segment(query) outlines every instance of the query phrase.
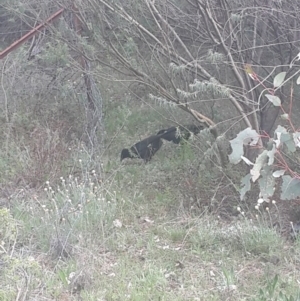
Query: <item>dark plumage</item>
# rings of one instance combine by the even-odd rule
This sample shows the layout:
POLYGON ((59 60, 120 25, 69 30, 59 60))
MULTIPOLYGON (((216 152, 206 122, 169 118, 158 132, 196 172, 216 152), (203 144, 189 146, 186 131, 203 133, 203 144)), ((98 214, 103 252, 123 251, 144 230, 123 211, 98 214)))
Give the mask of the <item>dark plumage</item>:
POLYGON ((178 126, 176 127, 174 126, 167 129, 160 130, 157 134, 158 135, 163 139, 168 140, 166 141, 171 141, 176 144, 179 144, 182 139, 187 140, 189 139, 192 134, 198 134, 203 128, 203 126, 190 125, 187 125, 183 126, 178 126))
POLYGON ((180 140, 181 140, 180 133, 177 127, 174 126, 167 129, 163 129, 158 132, 157 135, 161 135, 162 138, 168 141, 172 141, 174 143, 179 144, 180 140))
POLYGON ((146 162, 150 161, 153 155, 159 150, 162 145, 162 142, 160 138, 160 135, 154 135, 142 140, 135 144, 129 149, 123 149, 121 153, 121 161, 126 158, 139 158, 144 159, 145 163, 146 162))
POLYGON ((121 161, 126 158, 141 158, 146 162, 150 161, 153 156, 161 147, 163 143, 161 139, 168 140, 166 141, 171 141, 176 144, 179 144, 182 139, 187 140, 193 134, 198 134, 203 128, 203 126, 189 125, 179 126, 175 127, 175 126, 165 129, 160 130, 156 135, 149 136, 149 137, 138 142, 128 149, 124 148, 121 153, 121 161))

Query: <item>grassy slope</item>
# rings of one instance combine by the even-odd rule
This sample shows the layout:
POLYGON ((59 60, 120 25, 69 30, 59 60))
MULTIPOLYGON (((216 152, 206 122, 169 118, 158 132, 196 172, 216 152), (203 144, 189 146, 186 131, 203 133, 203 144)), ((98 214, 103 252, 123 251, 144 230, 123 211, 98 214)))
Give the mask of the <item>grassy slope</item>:
POLYGON ((2 242, 0 252, 0 300, 78 300, 80 295, 82 300, 275 300, 296 300, 299 292, 299 259, 300 247, 297 242, 292 245, 273 230, 267 227, 263 216, 259 222, 242 216, 232 216, 236 212, 236 196, 227 183, 223 183, 223 177, 211 165, 199 171, 203 142, 196 140, 184 146, 176 146, 166 143, 148 165, 133 159, 120 164, 119 154, 122 147, 128 146, 168 124, 166 120, 158 118, 156 112, 145 106, 139 107, 139 112, 127 111, 123 108, 110 107, 106 116, 108 137, 117 137, 108 141, 109 148, 101 159, 103 170, 101 174, 87 172, 83 158, 81 176, 61 180, 59 185, 54 187, 49 182, 41 195, 30 191, 22 191, 14 195, 11 201, 11 211, 0 210, 0 236, 2 242), (225 220, 224 209, 231 218, 225 220))

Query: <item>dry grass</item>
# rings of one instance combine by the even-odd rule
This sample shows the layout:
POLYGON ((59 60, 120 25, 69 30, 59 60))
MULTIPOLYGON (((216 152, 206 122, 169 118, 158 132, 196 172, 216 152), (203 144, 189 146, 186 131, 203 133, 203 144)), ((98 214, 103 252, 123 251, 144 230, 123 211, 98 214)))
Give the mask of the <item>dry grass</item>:
POLYGON ((83 300, 299 300, 297 299, 283 299, 292 296, 297 297, 299 273, 298 265, 299 245, 288 242, 272 229, 265 227, 262 223, 240 216, 228 222, 208 212, 192 211, 183 205, 185 201, 184 196, 174 189, 171 182, 160 182, 158 176, 167 176, 162 172, 164 165, 158 159, 147 165, 127 163, 106 180, 95 173, 87 174, 81 179, 73 177, 60 180, 60 185, 53 187, 48 182, 43 193, 32 195, 30 191, 13 198, 10 213, 4 210, 1 219, 9 222, 4 223, 0 222, 3 241, 1 249, 0 300, 78 300, 79 296, 83 300), (267 292, 272 289, 275 275, 280 275, 273 292, 267 292), (18 227, 12 236, 13 227, 18 227), (265 296, 260 293, 260 288, 265 292, 265 296), (270 298, 271 293, 276 297, 270 298))
POLYGON ((216 158, 212 156, 212 161, 203 165, 203 155, 208 137, 202 137, 182 146, 166 143, 149 164, 136 160, 128 160, 120 165, 119 154, 121 149, 131 145, 144 135, 151 135, 159 129, 163 121, 157 119, 157 112, 143 106, 138 114, 118 109, 109 111, 107 126, 108 137, 116 137, 107 142, 108 148, 102 157, 92 157, 84 147, 71 150, 57 137, 61 137, 59 131, 37 130, 24 162, 28 164, 32 162, 27 175, 35 178, 36 183, 43 182, 43 191, 28 187, 17 189, 3 202, 0 211, 0 300, 101 300, 106 301, 143 300, 211 300, 292 301, 299 300, 299 263, 300 245, 287 240, 270 227, 270 215, 261 214, 257 220, 253 212, 254 202, 240 203, 233 184, 239 183, 241 170, 229 170, 222 172, 215 166, 216 158), (71 165, 71 177, 59 178, 67 161, 71 165), (239 213, 237 206, 241 207, 244 214, 239 213), (47 169, 43 170, 44 159, 47 169), (142 118, 145 122, 139 127, 142 118), (46 174, 48 182, 44 181, 46 174))

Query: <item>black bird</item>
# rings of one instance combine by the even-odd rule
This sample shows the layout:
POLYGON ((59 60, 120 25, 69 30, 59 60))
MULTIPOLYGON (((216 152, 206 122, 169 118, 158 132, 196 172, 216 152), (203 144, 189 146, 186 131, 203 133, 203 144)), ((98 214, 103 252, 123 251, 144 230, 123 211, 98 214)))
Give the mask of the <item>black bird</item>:
POLYGON ((187 140, 189 139, 192 134, 197 134, 205 127, 198 125, 200 126, 192 125, 186 125, 184 126, 179 126, 175 127, 175 126, 165 129, 160 130, 157 134, 158 135, 163 139, 168 140, 166 141, 171 141, 176 144, 179 144, 182 139, 187 140))
POLYGON ((124 148, 121 153, 121 161, 126 158, 139 158, 144 159, 145 163, 146 162, 150 161, 153 155, 159 150, 163 143, 162 142, 160 138, 161 135, 152 135, 145 139, 140 141, 135 144, 129 149, 124 148))

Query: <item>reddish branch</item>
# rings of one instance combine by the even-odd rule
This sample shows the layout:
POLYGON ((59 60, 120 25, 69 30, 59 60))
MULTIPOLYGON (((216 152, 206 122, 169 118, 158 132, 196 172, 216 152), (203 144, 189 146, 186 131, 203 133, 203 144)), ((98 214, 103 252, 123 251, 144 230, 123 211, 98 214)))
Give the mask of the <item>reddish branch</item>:
POLYGON ((36 34, 42 29, 46 26, 51 22, 57 18, 64 12, 64 8, 62 8, 56 12, 52 15, 44 22, 33 29, 21 38, 13 43, 3 51, 0 54, 0 59, 2 59, 8 54, 12 51, 17 48, 30 38, 36 34))

